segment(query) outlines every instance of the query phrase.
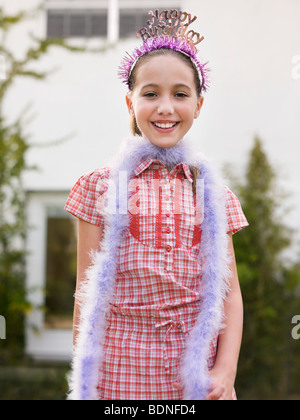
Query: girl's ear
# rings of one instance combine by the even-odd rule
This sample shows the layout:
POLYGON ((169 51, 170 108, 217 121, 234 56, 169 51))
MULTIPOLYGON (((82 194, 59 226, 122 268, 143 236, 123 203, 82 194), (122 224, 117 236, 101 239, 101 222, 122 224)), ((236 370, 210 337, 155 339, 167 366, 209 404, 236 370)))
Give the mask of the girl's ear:
POLYGON ((195 113, 195 117, 193 118, 197 119, 200 115, 201 110, 204 102, 204 98, 202 95, 199 99, 198 104, 197 102, 197 107, 195 113))
POLYGON ((135 117, 133 105, 133 103, 131 98, 131 94, 129 92, 126 96, 126 102, 127 106, 130 116, 135 117))

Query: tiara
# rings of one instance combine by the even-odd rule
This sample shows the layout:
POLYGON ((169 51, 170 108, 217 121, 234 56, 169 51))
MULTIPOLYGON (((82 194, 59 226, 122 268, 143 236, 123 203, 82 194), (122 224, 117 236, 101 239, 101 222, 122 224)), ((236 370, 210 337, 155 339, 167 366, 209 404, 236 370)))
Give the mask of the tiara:
POLYGON ((139 59, 143 56, 152 51, 160 49, 170 49, 181 53, 189 57, 194 65, 197 69, 201 80, 202 89, 206 91, 208 87, 208 74, 207 63, 202 63, 198 56, 198 51, 196 46, 204 40, 204 37, 190 28, 190 25, 197 20, 197 16, 192 18, 192 15, 178 10, 163 11, 155 10, 155 12, 149 11, 150 18, 147 22, 147 25, 139 30, 136 35, 143 40, 142 46, 135 49, 131 55, 127 52, 119 68, 119 76, 126 85, 129 86, 129 80, 132 72, 139 59))

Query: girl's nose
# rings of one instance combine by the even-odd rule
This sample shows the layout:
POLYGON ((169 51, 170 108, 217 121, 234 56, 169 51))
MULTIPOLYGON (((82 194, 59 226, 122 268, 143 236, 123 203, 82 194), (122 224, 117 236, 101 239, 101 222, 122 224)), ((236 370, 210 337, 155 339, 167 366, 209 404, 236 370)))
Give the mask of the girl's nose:
POLYGON ((158 114, 163 115, 170 115, 174 113, 174 107, 170 98, 161 98, 161 100, 160 102, 157 110, 158 114))

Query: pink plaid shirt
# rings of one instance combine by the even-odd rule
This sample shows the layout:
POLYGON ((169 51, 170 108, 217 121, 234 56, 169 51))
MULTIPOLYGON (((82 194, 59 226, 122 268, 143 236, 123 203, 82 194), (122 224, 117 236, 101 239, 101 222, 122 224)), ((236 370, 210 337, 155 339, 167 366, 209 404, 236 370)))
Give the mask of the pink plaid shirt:
MULTIPOLYGON (((76 182, 66 203, 65 210, 78 218, 95 225, 104 228, 104 219, 100 211, 102 199, 101 197, 107 190, 107 181, 109 178, 109 168, 102 168, 91 172, 83 176, 76 182)), ((181 180, 186 179, 192 184, 193 180, 189 166, 184 163, 177 166, 171 173, 170 182, 167 169, 160 163, 151 159, 147 159, 140 164, 136 169, 136 176, 149 184, 155 179, 159 179, 163 190, 159 200, 160 209, 164 205, 166 210, 161 216, 161 222, 169 227, 171 213, 173 213, 172 203, 174 203, 174 185, 173 181, 179 176, 181 180), (165 183, 161 182, 165 178, 165 183)), ((227 192, 227 209, 228 231, 234 234, 240 230, 248 226, 247 222, 238 199, 229 188, 225 187, 227 192)), ((182 240, 187 244, 191 234, 191 227, 189 221, 187 227, 185 223, 190 218, 194 211, 195 203, 191 188, 187 188, 182 191, 183 208, 184 210, 180 223, 182 240)), ((150 245, 155 237, 161 233, 156 231, 155 216, 148 215, 139 218, 140 226, 138 226, 141 241, 150 245)), ((157 197, 150 194, 152 191, 150 187, 140 191, 141 209, 157 207, 157 197)), ((142 183, 142 186, 147 184, 142 183)))
MULTIPOLYGON (((201 225, 196 223, 197 217, 191 170, 187 164, 183 163, 176 166, 171 172, 159 161, 148 159, 138 165, 135 172, 136 183, 132 184, 133 199, 129 205, 131 220, 126 236, 120 247, 120 253, 114 298, 108 320, 107 334, 104 345, 104 361, 102 371, 102 378, 99 384, 99 398, 116 400, 131 399, 182 400, 182 392, 174 388, 173 384, 180 381, 179 374, 180 361, 185 345, 186 338, 195 324, 201 303, 201 269, 197 257, 200 251, 201 237, 201 225)), ((109 171, 107 167, 90 173, 80 178, 73 188, 65 207, 68 212, 81 219, 100 227, 104 228, 104 220, 101 214, 105 201, 109 171)), ((227 188, 227 208, 228 232, 235 233, 248 225, 237 197, 227 188)), ((212 368, 216 359, 218 336, 211 344, 208 366, 212 368)))

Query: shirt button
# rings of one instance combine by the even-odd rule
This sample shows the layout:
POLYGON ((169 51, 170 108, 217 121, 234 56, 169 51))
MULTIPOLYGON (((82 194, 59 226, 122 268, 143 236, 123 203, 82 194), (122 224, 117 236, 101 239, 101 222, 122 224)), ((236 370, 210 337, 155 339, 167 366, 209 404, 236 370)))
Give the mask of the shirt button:
POLYGON ((166 233, 169 234, 171 233, 171 229, 169 226, 166 230, 166 233))
POLYGON ((169 244, 166 248, 166 250, 169 254, 171 252, 172 248, 169 244))
POLYGON ((165 215, 167 216, 165 217, 170 218, 171 215, 169 213, 165 215))

